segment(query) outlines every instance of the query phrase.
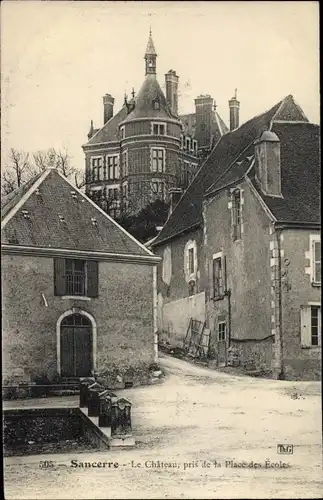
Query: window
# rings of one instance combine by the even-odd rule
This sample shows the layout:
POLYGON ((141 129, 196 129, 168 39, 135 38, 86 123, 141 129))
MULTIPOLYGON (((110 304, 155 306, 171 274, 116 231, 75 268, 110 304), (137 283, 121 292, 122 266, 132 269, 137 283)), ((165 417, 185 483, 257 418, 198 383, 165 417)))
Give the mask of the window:
POLYGON ((166 125, 162 123, 153 123, 152 126, 152 134, 155 135, 165 135, 166 127, 166 125))
POLYGON ((181 144, 181 149, 185 148, 184 147, 184 135, 182 135, 180 136, 181 144))
POLYGON ((122 175, 123 177, 128 176, 128 152, 127 150, 122 153, 122 165, 123 173, 122 175))
POLYGON ((163 173, 165 170, 165 150, 160 148, 152 148, 151 151, 152 171, 155 172, 159 172, 163 173))
POLYGON ((186 137, 185 140, 185 149, 189 150, 190 149, 190 145, 191 141, 189 137, 186 137))
POLYGON ((197 141, 195 140, 193 140, 193 151, 196 152, 197 152, 197 141))
POLYGON ((316 285, 321 283, 321 246, 320 241, 313 241, 313 245, 312 249, 313 255, 313 281, 316 285))
POLYGON ((165 194, 165 186, 164 181, 153 181, 151 186, 153 195, 157 196, 158 197, 163 200, 164 200, 165 194))
POLYGON ((155 110, 159 110, 160 108, 160 103, 158 99, 156 100, 154 100, 153 103, 153 109, 155 110))
POLYGON ((221 297, 223 296, 224 292, 223 280, 222 259, 221 257, 216 257, 218 258, 213 258, 213 294, 214 298, 221 297))
POLYGON ((233 236, 233 241, 241 239, 241 191, 238 189, 232 193, 232 214, 233 236))
POLYGON ((114 218, 116 218, 120 216, 120 200, 116 199, 114 199, 109 207, 109 215, 114 218))
POLYGON ((190 173, 190 165, 188 161, 183 161, 182 165, 181 174, 181 185, 185 188, 187 187, 189 183, 190 173))
POLYGON ((119 168, 119 159, 118 155, 115 155, 111 156, 107 156, 108 177, 108 180, 111 180, 118 179, 120 175, 119 168))
POLYGON ((188 283, 193 279, 195 279, 197 271, 197 248, 196 241, 192 240, 190 240, 186 243, 184 251, 184 260, 185 278, 187 283, 188 283))
POLYGON ((195 269, 194 256, 194 248, 190 248, 188 251, 188 261, 189 273, 192 274, 193 274, 195 269))
POLYGON ((66 295, 80 295, 85 296, 85 273, 86 275, 85 266, 85 261, 81 260, 76 260, 66 259, 65 264, 65 268, 66 274, 65 273, 66 282, 66 295))
POLYGON ((315 347, 319 347, 321 344, 321 305, 309 305, 301 308, 301 346, 304 348, 315 347))
POLYGON ((103 158, 101 157, 93 157, 91 158, 92 174, 92 181, 95 182, 101 180, 102 168, 102 164, 103 158))
POLYGON ((221 341, 225 341, 226 339, 226 323, 224 322, 219 322, 218 325, 218 340, 221 341))
POLYGON ((54 292, 56 296, 62 296, 66 295, 71 296, 79 296, 98 297, 98 262, 94 261, 88 261, 77 259, 54 258, 54 292))
POLYGON ((123 127, 120 127, 120 136, 121 140, 125 138, 125 126, 121 126, 123 127))

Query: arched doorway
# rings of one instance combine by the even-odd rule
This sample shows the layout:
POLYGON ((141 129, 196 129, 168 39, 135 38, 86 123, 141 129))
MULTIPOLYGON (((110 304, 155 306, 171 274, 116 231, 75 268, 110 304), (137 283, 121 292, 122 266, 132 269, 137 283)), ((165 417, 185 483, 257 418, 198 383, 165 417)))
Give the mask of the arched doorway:
POLYGON ((92 375, 93 365, 93 338, 92 323, 88 317, 79 313, 74 313, 68 315, 63 318, 60 324, 60 369, 62 377, 85 377, 92 375))

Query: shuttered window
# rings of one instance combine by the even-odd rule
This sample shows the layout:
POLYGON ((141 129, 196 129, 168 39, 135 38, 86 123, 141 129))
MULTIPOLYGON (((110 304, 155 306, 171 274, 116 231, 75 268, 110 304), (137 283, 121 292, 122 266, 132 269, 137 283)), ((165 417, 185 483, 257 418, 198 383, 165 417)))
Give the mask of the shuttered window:
POLYGON ((74 259, 54 258, 54 292, 56 296, 65 296, 63 295, 79 296, 98 297, 98 262, 94 261, 87 261, 79 259, 74 259))
POLYGON ((301 347, 313 347, 321 345, 321 310, 320 306, 305 306, 301 308, 301 347))
POLYGON ((314 241, 313 244, 313 273, 314 283, 321 283, 321 246, 320 241, 314 241))

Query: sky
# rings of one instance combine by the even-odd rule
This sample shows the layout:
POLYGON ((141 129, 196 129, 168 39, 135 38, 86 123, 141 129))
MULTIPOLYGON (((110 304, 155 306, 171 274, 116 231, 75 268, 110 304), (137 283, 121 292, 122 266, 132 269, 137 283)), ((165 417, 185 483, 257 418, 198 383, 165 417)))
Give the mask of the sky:
POLYGON ((86 142, 91 118, 96 129, 103 125, 103 111, 102 96, 109 92, 115 99, 115 113, 122 106, 125 91, 130 94, 133 86, 137 93, 144 79, 144 55, 151 27, 157 54, 157 78, 164 89, 164 74, 173 68, 179 76, 179 112, 184 113, 194 112, 194 98, 201 94, 210 94, 217 102, 217 111, 228 125, 229 119, 228 101, 237 87, 240 104, 240 123, 268 109, 285 96, 292 94, 311 122, 319 123, 319 17, 318 2, 279 1, 172 2, 48 1, 16 1, 4 0, 1 4, 1 87, 2 112, 1 125, 3 164, 11 147, 30 152, 51 148, 67 148, 72 157, 74 166, 84 169, 84 157, 81 145, 86 142))

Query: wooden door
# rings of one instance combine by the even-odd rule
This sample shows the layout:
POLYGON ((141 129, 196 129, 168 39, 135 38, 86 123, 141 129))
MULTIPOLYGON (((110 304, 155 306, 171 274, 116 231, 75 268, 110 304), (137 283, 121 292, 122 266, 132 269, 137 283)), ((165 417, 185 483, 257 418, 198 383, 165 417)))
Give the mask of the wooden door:
POLYGON ((65 377, 83 377, 90 376, 92 371, 92 326, 88 318, 79 314, 75 314, 67 317, 62 320, 60 338, 61 336, 61 375, 65 377))

